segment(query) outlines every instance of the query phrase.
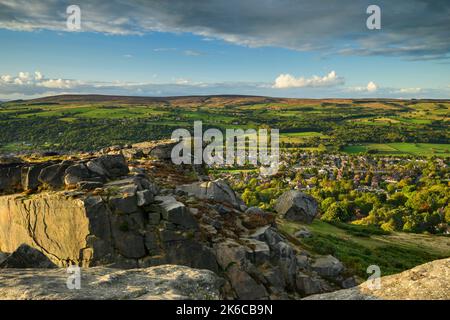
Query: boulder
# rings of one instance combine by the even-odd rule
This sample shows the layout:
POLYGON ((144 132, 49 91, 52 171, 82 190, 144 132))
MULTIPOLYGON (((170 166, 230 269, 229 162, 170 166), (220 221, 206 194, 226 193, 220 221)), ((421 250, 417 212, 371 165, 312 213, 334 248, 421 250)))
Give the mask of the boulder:
POLYGON ((138 210, 137 204, 137 200, 136 195, 132 194, 126 194, 128 193, 122 194, 121 192, 121 194, 114 196, 109 199, 109 203, 113 211, 114 212, 120 214, 127 214, 135 212, 138 210))
POLYGON ((91 172, 100 176, 107 176, 108 174, 106 170, 102 165, 100 161, 96 160, 91 160, 86 163, 86 166, 91 172))
POLYGON ((308 275, 301 272, 299 272, 296 277, 296 290, 301 294, 305 296, 315 294, 322 292, 323 292, 322 283, 322 282, 319 278, 308 275))
POLYGON ((91 160, 87 163, 87 167, 93 172, 107 177, 111 179, 115 179, 126 175, 129 173, 129 169, 125 159, 122 154, 106 154, 108 155, 103 155, 96 159, 91 160))
POLYGON ((64 182, 66 186, 73 186, 77 184, 79 182, 88 180, 90 176, 90 172, 86 166, 84 164, 80 163, 81 164, 75 164, 71 166, 70 166, 66 169, 64 178, 64 182))
POLYGON ((255 264, 258 265, 262 264, 270 259, 270 248, 265 242, 253 239, 249 239, 243 238, 242 240, 246 243, 247 247, 247 258, 255 264))
POLYGON ((94 264, 109 262, 111 258, 112 243, 111 234, 109 226, 111 213, 103 200, 98 196, 84 197, 86 196, 74 197, 70 196, 63 192, 50 192, 32 195, 25 197, 21 195, 13 195, 0 197, 0 246, 4 252, 14 252, 21 244, 25 243, 37 249, 46 255, 53 262, 59 266, 66 266, 71 263, 86 266, 94 264), (89 250, 94 250, 93 254, 89 256, 89 250), (98 247, 103 250, 97 251, 98 247))
POLYGON ((266 243, 268 244, 271 249, 274 249, 277 244, 285 241, 285 238, 280 234, 276 228, 270 227, 264 230, 263 238, 266 243))
POLYGON ((21 191, 22 187, 21 179, 22 175, 22 165, 10 164, 0 165, 0 193, 15 193, 13 192, 21 191))
POLYGON ((309 270, 310 268, 310 260, 307 255, 302 254, 298 254, 300 255, 297 255, 297 265, 299 269, 304 270, 309 270))
POLYGON ((280 268, 283 276, 285 280, 286 286, 291 289, 295 289, 295 279, 298 268, 297 264, 297 260, 295 252, 291 245, 284 241, 280 241, 273 246, 271 255, 273 260, 280 268))
POLYGON ((194 268, 207 269, 217 273, 219 272, 217 261, 213 250, 204 244, 191 239, 184 239, 179 241, 165 242, 163 245, 166 261, 167 263, 185 265, 194 268))
POLYGON ((231 240, 227 240, 216 244, 214 248, 217 260, 220 266, 225 272, 229 280, 239 299, 246 299, 251 300, 260 299, 264 299, 268 297, 268 293, 263 285, 255 281, 246 271, 250 262, 246 259, 247 252, 247 248, 231 240))
POLYGON ((276 267, 269 268, 263 271, 263 275, 265 279, 268 283, 271 288, 276 290, 276 291, 280 292, 284 291, 285 282, 280 269, 278 266, 274 266, 276 267))
POLYGON ((198 229, 198 224, 196 220, 183 203, 179 202, 172 196, 158 196, 154 199, 160 203, 158 205, 161 211, 161 215, 163 219, 168 221, 183 229, 198 229))
POLYGON ((148 205, 154 201, 154 197, 153 193, 149 190, 144 190, 142 191, 138 191, 136 192, 137 200, 137 205, 141 207, 142 206, 144 206, 148 205))
POLYGON ((0 299, 50 300, 163 300, 184 299, 189 300, 222 299, 220 292, 224 281, 213 272, 208 270, 200 270, 178 265, 161 265, 159 266, 139 269, 121 270, 103 267, 81 269, 82 280, 80 290, 69 290, 66 283, 72 283, 68 277, 76 273, 68 274, 66 269, 37 270, 12 269, 0 271, 0 299))
POLYGON ((27 167, 23 167, 22 170, 22 186, 23 190, 36 190, 40 184, 40 183, 38 179, 40 173, 42 169, 51 165, 53 164, 51 163, 44 163, 40 164, 34 164, 27 167))
POLYGON ((316 260, 311 266, 313 270, 317 272, 320 276, 329 277, 335 277, 339 276, 344 269, 344 267, 342 263, 336 258, 331 255, 325 255, 327 256, 322 256, 316 259, 316 260))
POLYGON ((318 205, 316 200, 311 196, 296 190, 291 190, 282 194, 277 200, 275 206, 275 210, 287 220, 306 223, 311 223, 316 216, 318 212, 318 205))
POLYGON ((149 149, 148 154, 151 157, 156 158, 162 160, 170 160, 171 158, 171 153, 174 146, 178 144, 178 142, 168 141, 166 142, 161 142, 149 149))
POLYGON ((64 182, 63 180, 65 173, 66 169, 74 163, 71 161, 62 161, 61 163, 48 166, 42 169, 39 174, 38 179, 41 183, 49 187, 54 189, 58 189, 62 187, 64 182))
POLYGON ((353 288, 338 290, 338 291, 310 296, 305 299, 310 300, 448 300, 450 289, 450 258, 437 260, 420 265, 406 271, 397 274, 381 277, 380 282, 381 287, 376 286, 373 279, 367 281, 353 288))
POLYGON ((200 199, 209 199, 218 202, 228 203, 239 210, 243 202, 235 193, 227 183, 223 179, 219 179, 214 181, 197 182, 190 184, 178 186, 176 190, 181 190, 200 199))
POLYGON ((259 300, 268 298, 268 294, 265 288, 262 284, 257 283, 248 273, 244 271, 239 269, 236 265, 232 265, 227 272, 228 277, 232 286, 236 293, 239 299, 246 300, 259 300))
POLYGON ((56 268, 56 265, 51 261, 42 253, 38 250, 26 244, 22 244, 0 264, 0 268, 56 268))

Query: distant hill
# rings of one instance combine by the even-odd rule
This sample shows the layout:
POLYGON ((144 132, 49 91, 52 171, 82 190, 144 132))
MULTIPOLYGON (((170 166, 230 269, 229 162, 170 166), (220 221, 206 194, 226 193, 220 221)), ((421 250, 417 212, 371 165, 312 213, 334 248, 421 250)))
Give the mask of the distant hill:
POLYGON ((414 99, 408 100, 375 98, 362 99, 340 98, 307 99, 305 98, 283 98, 259 96, 237 95, 219 95, 179 96, 157 97, 133 96, 104 95, 92 94, 78 95, 69 94, 65 95, 58 95, 26 100, 17 100, 8 102, 18 103, 26 105, 53 104, 82 104, 89 103, 93 104, 97 103, 126 104, 132 105, 149 104, 173 106, 225 106, 230 105, 237 106, 251 104, 262 104, 273 103, 294 104, 298 105, 314 103, 330 103, 339 105, 346 104, 366 104, 381 103, 395 104, 401 102, 408 102, 408 104, 414 104, 420 102, 430 102, 449 101, 447 100, 424 99, 418 100, 414 99))
POLYGON ((160 97, 126 96, 100 95, 58 95, 56 96, 52 96, 28 100, 15 101, 26 104, 61 104, 84 103, 101 103, 124 104, 148 104, 171 105, 175 106, 182 105, 224 105, 231 104, 238 105, 245 104, 268 103, 278 102, 284 99, 256 96, 232 95, 197 96, 182 96, 160 97))

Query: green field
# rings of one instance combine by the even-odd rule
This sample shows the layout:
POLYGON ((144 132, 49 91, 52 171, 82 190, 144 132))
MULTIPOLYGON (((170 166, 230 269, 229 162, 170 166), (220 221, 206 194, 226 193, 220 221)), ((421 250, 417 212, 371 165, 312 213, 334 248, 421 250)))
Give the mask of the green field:
POLYGON ((385 100, 360 101, 349 99, 293 99, 241 96, 207 96, 156 98, 146 97, 84 96, 66 96, 65 95, 32 100, 0 103, 0 152, 18 152, 32 150, 54 149, 86 151, 91 151, 113 144, 122 144, 170 137, 172 131, 176 128, 192 128, 194 121, 202 121, 204 128, 241 129, 276 128, 280 133, 280 140, 286 148, 300 147, 304 150, 335 150, 346 145, 344 151, 350 153, 366 152, 372 149, 384 154, 437 155, 448 156, 447 145, 450 140, 450 102, 446 100, 433 101, 385 100), (407 144, 397 144, 402 140, 407 144), (424 142, 416 145, 411 142, 424 142))
POLYGON ((347 146, 343 148, 343 151, 350 154, 364 153, 373 150, 378 154, 389 155, 403 155, 426 156, 432 156, 434 155, 442 157, 446 157, 450 156, 450 144, 442 144, 420 143, 390 143, 382 144, 370 143, 365 144, 347 146))
POLYGON ((369 265, 379 265, 382 275, 394 274, 433 260, 450 257, 450 236, 438 236, 421 234, 401 233, 394 232, 389 234, 384 234, 379 230, 361 226, 340 224, 334 225, 318 220, 307 226, 301 224, 280 220, 280 229, 291 238, 296 231, 303 227, 308 228, 314 235, 310 238, 297 240, 299 248, 309 249, 319 254, 332 254, 342 261, 346 266, 360 276, 367 278, 366 270, 369 265))

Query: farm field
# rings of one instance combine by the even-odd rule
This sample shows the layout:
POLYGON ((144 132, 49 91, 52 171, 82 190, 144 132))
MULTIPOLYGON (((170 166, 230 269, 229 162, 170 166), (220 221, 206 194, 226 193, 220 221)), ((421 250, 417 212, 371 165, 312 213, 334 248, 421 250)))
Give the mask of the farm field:
POLYGON ((369 143, 366 144, 347 146, 343 148, 343 151, 350 154, 364 153, 367 152, 376 152, 376 154, 393 155, 403 155, 426 156, 433 156, 450 157, 450 144, 441 144, 419 143, 391 143, 383 144, 369 143))
POLYGON ((436 155, 444 157, 448 156, 448 146, 450 142, 450 100, 407 100, 303 99, 294 99, 248 96, 204 96, 155 98, 85 95, 62 95, 31 100, 19 100, 0 103, 0 152, 6 153, 25 152, 32 150, 90 151, 114 144, 123 144, 170 137, 173 130, 177 128, 192 129, 194 121, 202 121, 203 128, 236 129, 277 128, 280 133, 280 147, 287 149, 298 149, 308 151, 343 151, 347 153, 367 153, 420 156, 436 155))

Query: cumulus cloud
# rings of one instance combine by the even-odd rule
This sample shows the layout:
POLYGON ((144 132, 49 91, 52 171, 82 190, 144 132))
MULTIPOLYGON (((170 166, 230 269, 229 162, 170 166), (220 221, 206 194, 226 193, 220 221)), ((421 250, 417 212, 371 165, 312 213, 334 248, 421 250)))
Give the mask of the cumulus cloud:
MULTIPOLYGON (((371 31, 366 28, 366 9, 373 1, 331 0, 318 1, 300 0, 245 0, 207 0, 197 1, 175 0, 168 1, 150 0, 146 1, 136 0, 123 1, 113 0, 106 2, 102 0, 77 0, 82 11, 81 32, 87 31, 121 35, 132 34, 142 34, 153 32, 193 33, 205 39, 219 39, 241 45, 252 46, 275 46, 301 50, 321 50, 322 53, 352 55, 377 55, 400 56, 415 60, 420 59, 432 60, 450 58, 450 43, 448 39, 450 4, 447 0, 378 0, 377 4, 382 8, 382 31, 371 31)), ((66 1, 56 1, 0 0, 0 28, 28 31, 42 29, 65 31, 66 8, 70 3, 66 1)))
POLYGON ((112 82, 86 81, 73 79, 55 78, 46 77, 43 72, 21 72, 16 75, 0 74, 0 100, 22 99, 61 94, 98 94, 154 96, 197 95, 231 94, 264 95, 268 96, 318 98, 328 97, 345 98, 372 97, 395 98, 450 98, 450 88, 433 89, 419 88, 398 88, 380 87, 372 81, 365 86, 347 88, 336 84, 343 84, 344 80, 337 76, 335 72, 331 72, 322 77, 316 76, 308 78, 278 77, 278 88, 273 83, 261 82, 221 82, 213 83, 199 82, 184 78, 176 78, 170 83, 140 82, 142 83, 117 81, 112 82))
POLYGON ((371 81, 365 86, 361 86, 349 87, 345 89, 350 92, 371 93, 376 92, 379 88, 379 87, 375 82, 371 81))
POLYGON ((370 81, 367 85, 366 89, 367 89, 368 92, 373 92, 377 91, 378 87, 373 81, 370 81))
POLYGON ((18 75, 14 76, 6 74, 0 76, 0 94, 21 94, 26 95, 31 94, 42 93, 50 89, 69 89, 80 86, 82 82, 73 80, 63 79, 55 79, 45 78, 41 72, 35 70, 34 74, 27 72, 19 72, 18 75))
POLYGON ((326 76, 320 77, 315 75, 310 78, 299 77, 297 78, 289 74, 282 74, 277 77, 273 86, 273 88, 283 89, 290 88, 318 87, 326 87, 340 85, 345 83, 344 78, 337 76, 336 71, 331 71, 326 76))

